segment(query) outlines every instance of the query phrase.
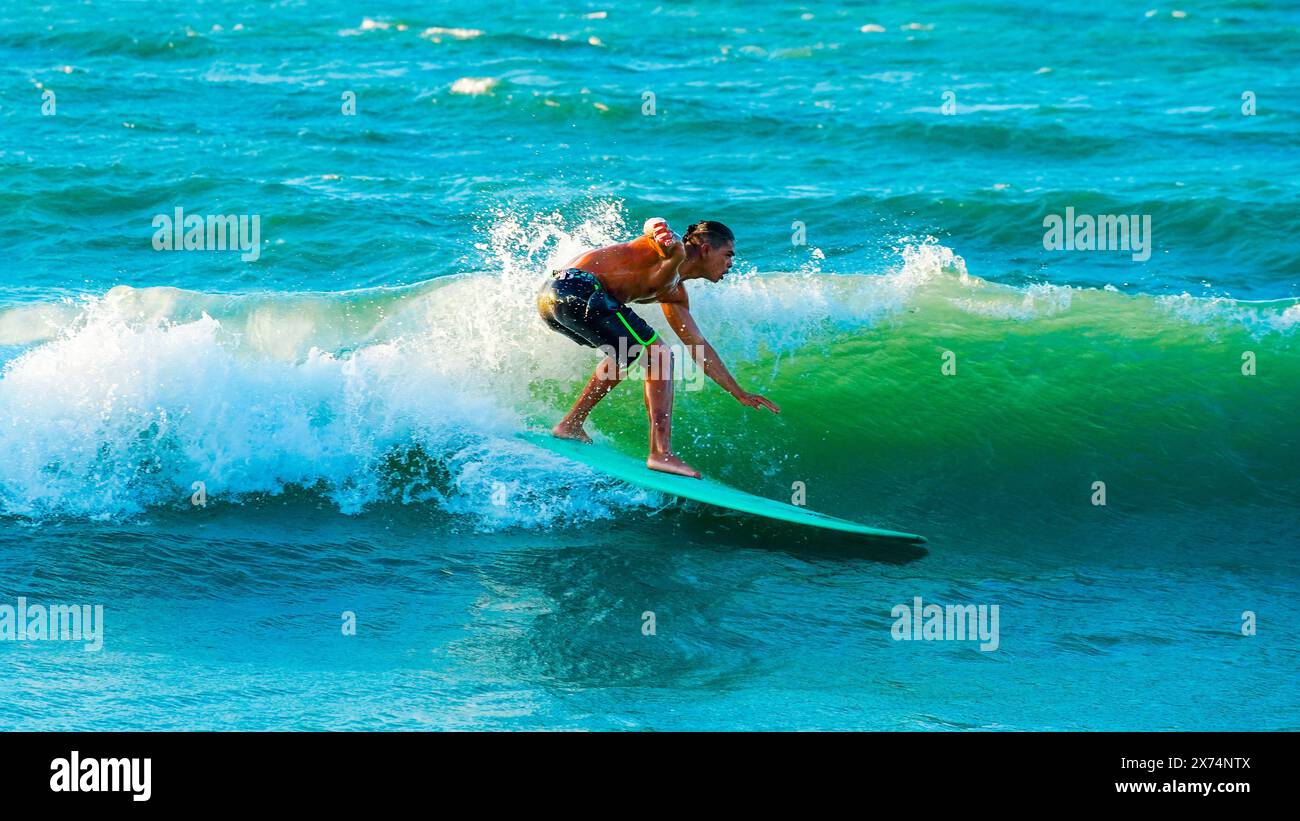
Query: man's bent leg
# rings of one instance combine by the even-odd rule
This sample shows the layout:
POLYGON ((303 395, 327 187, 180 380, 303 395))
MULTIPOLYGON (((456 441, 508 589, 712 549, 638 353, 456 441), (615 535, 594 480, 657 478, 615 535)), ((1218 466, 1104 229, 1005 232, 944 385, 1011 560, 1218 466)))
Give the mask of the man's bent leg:
POLYGON ((583 429, 583 425, 592 409, 602 399, 620 382, 627 371, 617 368, 614 357, 608 356, 596 368, 591 378, 569 412, 552 430, 553 435, 562 438, 575 439, 591 444, 591 438, 583 429))

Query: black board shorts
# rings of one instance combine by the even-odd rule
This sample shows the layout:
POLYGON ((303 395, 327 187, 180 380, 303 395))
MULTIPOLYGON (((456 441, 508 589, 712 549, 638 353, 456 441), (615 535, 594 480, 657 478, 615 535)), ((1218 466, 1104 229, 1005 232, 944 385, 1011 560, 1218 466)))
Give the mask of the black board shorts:
POLYGON ((581 345, 600 349, 616 358, 620 367, 624 367, 637 358, 642 348, 656 340, 657 334, 648 323, 625 305, 608 294, 594 274, 574 268, 554 272, 538 293, 537 303, 540 315, 549 327, 581 345))

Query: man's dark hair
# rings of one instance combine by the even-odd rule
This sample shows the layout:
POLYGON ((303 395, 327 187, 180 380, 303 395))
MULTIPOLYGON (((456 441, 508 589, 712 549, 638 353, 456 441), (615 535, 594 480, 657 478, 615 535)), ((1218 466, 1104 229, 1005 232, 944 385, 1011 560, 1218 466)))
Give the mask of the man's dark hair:
POLYGON ((706 220, 691 225, 687 230, 683 238, 684 243, 699 245, 708 244, 713 248, 729 242, 734 243, 735 239, 733 232, 725 225, 719 222, 706 220))

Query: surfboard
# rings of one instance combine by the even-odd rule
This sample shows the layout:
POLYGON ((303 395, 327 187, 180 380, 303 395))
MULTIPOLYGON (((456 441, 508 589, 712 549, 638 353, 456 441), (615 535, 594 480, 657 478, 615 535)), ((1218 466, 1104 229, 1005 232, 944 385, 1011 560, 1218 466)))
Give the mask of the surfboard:
POLYGON ((557 455, 585 465, 603 474, 648 489, 721 508, 798 525, 857 534, 875 538, 913 542, 925 542, 924 538, 915 534, 882 529, 820 513, 803 507, 751 494, 707 478, 697 479, 647 469, 644 461, 621 453, 606 445, 585 443, 555 437, 549 433, 529 431, 517 434, 520 439, 557 455))

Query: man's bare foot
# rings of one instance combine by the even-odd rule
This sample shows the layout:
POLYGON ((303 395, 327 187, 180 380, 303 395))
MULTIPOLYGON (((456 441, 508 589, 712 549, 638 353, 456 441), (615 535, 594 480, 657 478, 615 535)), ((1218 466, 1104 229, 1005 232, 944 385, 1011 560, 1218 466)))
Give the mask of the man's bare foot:
POLYGON ((563 422, 561 422, 552 429, 552 434, 558 438, 577 440, 588 444, 592 444, 592 439, 583 429, 582 424, 574 425, 563 422))
POLYGON ((650 469, 697 479, 701 478, 701 474, 678 457, 672 453, 652 454, 647 458, 646 466, 650 469))

